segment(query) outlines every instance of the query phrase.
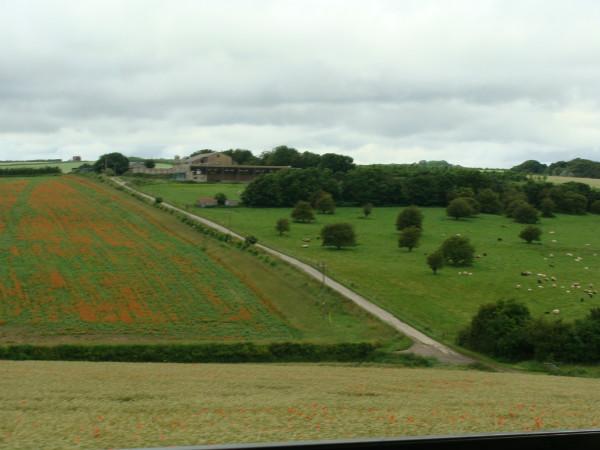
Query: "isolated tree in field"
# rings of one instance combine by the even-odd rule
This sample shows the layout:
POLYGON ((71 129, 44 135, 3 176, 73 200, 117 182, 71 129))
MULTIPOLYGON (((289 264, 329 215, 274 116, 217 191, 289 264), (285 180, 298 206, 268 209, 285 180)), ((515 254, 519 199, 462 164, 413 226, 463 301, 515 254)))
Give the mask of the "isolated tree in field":
POLYGON ((511 214, 515 221, 519 223, 526 224, 534 224, 538 222, 538 211, 530 203, 522 202, 517 205, 512 210, 511 214))
POLYGON ((220 192, 216 194, 215 195, 214 197, 217 201, 218 205, 225 205, 227 198, 226 194, 220 192))
POLYGON ((525 240, 529 245, 534 241, 541 241, 541 237, 542 231, 540 227, 533 225, 528 225, 522 229, 519 235, 520 238, 525 240))
POLYGON ((416 205, 413 205, 408 207, 401 211, 397 217, 396 224, 397 230, 401 231, 406 228, 412 226, 422 229, 423 215, 422 213, 416 205))
POLYGON ((366 219, 371 213, 373 208, 373 204, 372 203, 368 203, 363 206, 363 213, 366 219))
POLYGON ((309 202, 304 201, 300 200, 296 204, 290 216, 296 221, 301 222, 307 222, 311 221, 315 219, 312 207, 309 202))
POLYGON ((156 164, 155 165, 155 161, 152 159, 146 159, 144 162, 144 166, 147 168, 154 168, 156 164))
POLYGON ((95 162, 93 166, 93 170, 98 173, 104 172, 107 169, 111 169, 116 175, 120 175, 124 173, 129 170, 129 159, 120 153, 114 152, 115 153, 104 154, 95 162))
POLYGON ((403 229, 399 238, 398 243, 400 248, 408 247, 408 251, 411 252, 413 248, 418 247, 418 243, 420 239, 422 233, 422 229, 412 226, 403 229))
POLYGON ((442 269, 444 265, 444 257, 441 251, 438 248, 438 250, 432 253, 427 256, 427 263, 433 272, 434 276, 436 274, 438 270, 442 269))
POLYGON ((459 220, 462 217, 470 217, 475 214, 478 214, 472 202, 476 202, 473 198, 460 197, 455 199, 450 202, 446 208, 446 214, 451 217, 455 218, 455 220, 459 220))
POLYGON ((321 236, 323 245, 330 246, 334 246, 339 249, 344 246, 356 245, 356 238, 353 226, 348 223, 333 223, 324 226, 321 230, 321 236))
POLYGON ((275 229, 278 231, 280 236, 285 232, 291 231, 290 230, 290 224, 289 220, 284 218, 281 218, 277 221, 275 229))
POLYGON ((475 249, 470 243, 469 238, 457 235, 449 238, 443 242, 438 251, 441 251, 445 262, 458 266, 470 265, 473 261, 474 257, 475 249))
POLYGON ((333 201, 332 195, 326 192, 322 192, 322 193, 319 197, 315 199, 314 205, 316 209, 322 213, 328 213, 333 214, 335 210, 335 204, 333 201))
POLYGON ((591 204, 590 209, 590 211, 595 214, 600 214, 600 200, 596 200, 591 204))

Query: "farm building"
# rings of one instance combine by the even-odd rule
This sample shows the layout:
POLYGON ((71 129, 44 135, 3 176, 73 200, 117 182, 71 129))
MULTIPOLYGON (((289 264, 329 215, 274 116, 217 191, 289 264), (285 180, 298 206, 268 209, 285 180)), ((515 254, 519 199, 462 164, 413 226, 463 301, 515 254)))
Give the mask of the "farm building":
POLYGON ((217 199, 213 198, 198 198, 196 201, 196 206, 203 207, 213 206, 217 206, 219 204, 218 203, 217 199))
POLYGON ((290 166, 264 166, 242 165, 237 164, 229 155, 219 152, 214 152, 210 153, 204 153, 181 159, 176 156, 173 167, 168 169, 149 169, 145 167, 135 166, 130 169, 134 173, 159 174, 168 174, 178 179, 200 182, 239 182, 246 183, 253 180, 262 174, 275 172, 290 166))

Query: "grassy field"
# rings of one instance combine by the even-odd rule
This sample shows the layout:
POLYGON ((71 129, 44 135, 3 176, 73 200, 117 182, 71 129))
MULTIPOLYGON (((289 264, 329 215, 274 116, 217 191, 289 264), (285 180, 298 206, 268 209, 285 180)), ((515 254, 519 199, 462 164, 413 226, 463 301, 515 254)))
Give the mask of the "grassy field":
MULTIPOLYGON (((63 173, 70 173, 73 168, 77 168, 84 164, 89 164, 93 165, 96 161, 72 161, 50 162, 18 162, 0 162, 0 168, 14 168, 25 167, 38 168, 50 166, 51 167, 59 167, 63 173)), ((156 168, 169 168, 173 166, 169 164, 160 163, 156 163, 156 168)))
POLYGON ((587 184, 596 189, 600 189, 600 179, 586 178, 573 177, 551 176, 546 177, 546 181, 557 184, 560 184, 568 182, 576 182, 583 183, 587 184))
POLYGON ((186 446, 195 445, 356 438, 590 428, 597 428, 600 421, 600 393, 595 380, 546 376, 423 369, 306 365, 204 365, 44 362, 19 362, 1 361, 0 366, 0 447, 13 450, 37 448, 54 449, 81 449, 186 446))
MULTIPOLYGON (((591 307, 599 306, 600 297, 589 298, 581 292, 591 283, 597 283, 600 275, 600 241, 597 234, 600 216, 595 215, 577 216, 561 215, 553 219, 542 219, 542 243, 527 244, 517 236, 523 226, 504 217, 487 215, 457 221, 447 217, 443 208, 424 208, 424 231, 420 246, 411 253, 397 246, 398 233, 395 229, 395 218, 402 208, 375 208, 367 219, 363 218, 361 208, 338 208, 334 215, 317 214, 314 222, 309 224, 293 223, 289 233, 279 236, 274 227, 278 218, 290 218, 291 208, 198 208, 191 206, 189 210, 231 228, 242 235, 255 234, 260 242, 315 265, 326 260, 328 274, 369 298, 402 319, 440 339, 452 342, 460 328, 466 325, 481 304, 504 298, 516 298, 524 301, 535 316, 559 308, 562 320, 572 320, 586 315, 591 307), (426 255, 434 251, 446 238, 456 234, 469 237, 480 256, 471 267, 463 268, 448 266, 434 276, 426 264, 426 255), (319 246, 319 231, 325 224, 340 221, 354 224, 359 245, 339 251, 319 246), (312 239, 308 248, 302 248, 304 238, 312 239), (533 276, 523 277, 521 273, 531 271, 533 276), (572 287, 573 283, 581 283, 582 288, 572 287)), ((140 187, 145 191, 183 208, 196 197, 211 196, 217 191, 238 192, 240 185, 195 185, 157 184, 140 187)))
MULTIPOLYGON (((298 339, 330 341, 394 338, 398 335, 345 300, 330 293, 321 293, 318 284, 282 265, 273 265, 204 237, 170 216, 88 177, 63 176, 0 179, 0 343, 34 343, 106 341, 115 342, 147 341, 248 340, 263 341, 298 339), (324 320, 321 305, 324 300, 329 306, 332 320, 324 320)), ((409 343, 400 339, 400 348, 409 343)))

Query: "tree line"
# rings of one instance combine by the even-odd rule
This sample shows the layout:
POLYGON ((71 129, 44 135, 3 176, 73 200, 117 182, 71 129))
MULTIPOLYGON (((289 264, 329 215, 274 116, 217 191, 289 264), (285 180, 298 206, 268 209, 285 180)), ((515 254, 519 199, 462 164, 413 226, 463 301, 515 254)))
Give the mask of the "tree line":
POLYGON ((41 175, 60 174, 62 170, 58 167, 44 166, 46 167, 16 167, 0 168, 0 177, 17 176, 32 176, 41 175))
POLYGON ((570 161, 560 161, 547 165, 535 160, 528 160, 518 165, 511 168, 511 170, 518 172, 530 174, 577 177, 592 178, 600 178, 600 162, 580 158, 576 158, 570 161))
POLYGON ((551 217, 555 213, 584 214, 589 211, 600 213, 600 191, 584 183, 572 182, 557 185, 541 180, 534 180, 521 173, 510 171, 484 171, 452 166, 428 166, 416 164, 386 166, 382 165, 359 166, 344 172, 334 172, 328 169, 313 168, 303 169, 285 169, 275 173, 263 175, 250 183, 242 194, 242 199, 246 205, 256 207, 293 207, 299 200, 310 201, 318 191, 328 192, 337 206, 362 206, 370 203, 376 206, 398 205, 447 206, 456 198, 467 198, 471 209, 477 212, 510 215, 526 204, 542 212, 542 216, 551 217))

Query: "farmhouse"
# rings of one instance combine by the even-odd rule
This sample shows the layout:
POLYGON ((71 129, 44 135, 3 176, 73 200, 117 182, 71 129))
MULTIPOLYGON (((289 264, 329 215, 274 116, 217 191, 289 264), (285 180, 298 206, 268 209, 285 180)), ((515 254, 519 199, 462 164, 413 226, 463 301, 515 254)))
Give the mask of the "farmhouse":
POLYGON ((213 198, 198 198, 196 201, 196 206, 203 207, 213 206, 217 206, 219 204, 218 203, 217 199, 213 198))
POLYGON ((213 152, 209 153, 201 153, 190 157, 180 158, 176 155, 173 167, 168 169, 151 169, 137 165, 130 168, 133 173, 160 174, 167 174, 178 180, 183 180, 201 182, 238 182, 247 183, 253 180, 262 174, 275 172, 291 166, 269 166, 239 165, 227 154, 220 152, 213 152))

